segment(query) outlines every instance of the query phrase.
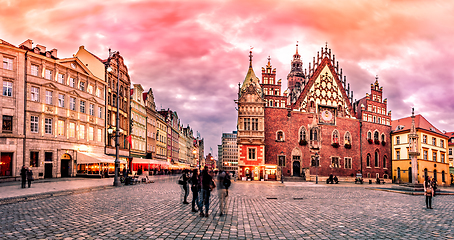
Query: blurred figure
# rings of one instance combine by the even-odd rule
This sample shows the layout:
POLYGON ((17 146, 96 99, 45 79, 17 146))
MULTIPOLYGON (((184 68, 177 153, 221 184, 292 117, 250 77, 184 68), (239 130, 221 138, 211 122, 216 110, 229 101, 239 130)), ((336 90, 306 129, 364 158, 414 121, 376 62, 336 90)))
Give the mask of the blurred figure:
POLYGON ((197 169, 193 169, 193 172, 189 182, 191 185, 191 190, 193 195, 192 200, 192 212, 197 212, 197 210, 195 208, 196 203, 198 203, 198 198, 200 187, 199 176, 198 171, 197 169))
POLYGON ((21 186, 22 188, 26 188, 26 184, 27 170, 24 164, 23 166, 20 173, 21 177, 21 186))
POLYGON ((201 188, 200 197, 201 201, 199 201, 199 205, 200 215, 201 217, 205 216, 206 217, 210 216, 208 214, 210 202, 210 193, 212 189, 216 186, 214 183, 212 176, 208 173, 208 167, 205 166, 204 170, 202 172, 200 180, 201 184, 201 188), (205 205, 205 215, 203 212, 203 205, 205 205))
POLYGON ((226 206, 226 198, 228 195, 228 188, 230 187, 231 183, 230 176, 224 171, 222 171, 218 176, 217 180, 218 180, 217 188, 218 192, 220 208, 220 216, 223 216, 225 212, 226 206))
POLYGON ((33 174, 32 169, 29 169, 27 172, 28 188, 32 187, 31 186, 31 182, 33 181, 33 174))

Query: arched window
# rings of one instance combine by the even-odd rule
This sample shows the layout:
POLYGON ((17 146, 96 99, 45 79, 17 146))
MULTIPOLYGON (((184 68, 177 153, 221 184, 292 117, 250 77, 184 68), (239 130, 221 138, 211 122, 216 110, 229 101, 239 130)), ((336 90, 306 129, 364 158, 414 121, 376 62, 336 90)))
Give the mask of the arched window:
POLYGON ((441 174, 442 174, 442 182, 443 182, 447 181, 445 179, 445 171, 443 170, 441 174))
POLYGON ((371 133, 370 130, 367 134, 367 139, 371 139, 371 133))
POLYGON ((400 174, 400 167, 398 167, 397 170, 397 179, 401 180, 400 179, 401 177, 400 174))
POLYGON ((381 137, 381 141, 384 142, 385 142, 385 134, 382 134, 381 137))
POLYGON ((369 167, 370 167, 370 162, 371 158, 370 154, 367 154, 366 162, 366 166, 369 167))
POLYGON ((385 156, 387 155, 383 156, 383 168, 387 168, 387 156, 385 156))
POLYGON ((351 145, 351 134, 348 132, 346 132, 344 136, 344 144, 351 145))
POLYGON ((339 134, 337 130, 334 130, 332 134, 332 143, 339 143, 339 134))
POLYGON ((379 139, 379 135, 378 131, 375 131, 374 134, 374 141, 378 141, 379 139))
POLYGON ((276 134, 276 141, 284 141, 284 133, 282 131, 278 131, 276 134))
POLYGON ((310 133, 310 140, 313 141, 318 141, 318 130, 315 126, 314 128, 311 128, 310 133))
POLYGON ((377 151, 375 151, 375 167, 379 167, 379 152, 377 151))
POLYGON ((304 126, 303 125, 300 129, 299 134, 299 141, 307 140, 306 139, 306 130, 304 126))
POLYGON ((269 102, 269 106, 272 107, 273 107, 273 102, 272 98, 269 102))
POLYGON ((433 170, 433 174, 434 176, 433 177, 435 182, 437 182, 437 170, 435 169, 433 170))

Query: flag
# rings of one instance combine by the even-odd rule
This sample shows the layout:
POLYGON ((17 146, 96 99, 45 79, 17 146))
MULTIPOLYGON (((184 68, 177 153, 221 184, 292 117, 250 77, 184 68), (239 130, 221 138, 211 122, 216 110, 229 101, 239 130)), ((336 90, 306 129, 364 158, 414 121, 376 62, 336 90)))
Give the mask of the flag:
POLYGON ((130 134, 127 138, 127 139, 131 146, 132 146, 132 139, 130 134))

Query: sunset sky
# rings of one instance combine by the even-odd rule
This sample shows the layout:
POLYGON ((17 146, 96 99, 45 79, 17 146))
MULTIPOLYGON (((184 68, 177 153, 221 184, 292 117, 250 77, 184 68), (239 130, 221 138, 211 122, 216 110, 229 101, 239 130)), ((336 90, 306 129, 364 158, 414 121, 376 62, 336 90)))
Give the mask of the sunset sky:
POLYGON ((184 126, 188 124, 205 139, 205 153, 209 152, 211 147, 216 157, 217 145, 221 143, 221 133, 236 130, 237 114, 234 101, 237 96, 238 83, 243 81, 249 64, 249 49, 253 46, 253 66, 258 78, 270 55, 272 64, 277 70, 277 78, 281 78, 285 89, 291 61, 297 40, 305 69, 327 42, 347 78, 356 99, 364 97, 377 75, 393 119, 410 116, 412 107, 440 130, 454 131, 454 1, 320 1, 298 0, 260 1, 243 0, 221 1, 149 1, 131 0, 87 1, 83 0, 71 1, 58 0, 42 1, 0 0, 0 38, 16 46, 29 39, 50 49, 58 48, 58 58, 67 58, 76 53, 80 45, 101 58, 107 58, 109 48, 119 51, 125 59, 133 83, 140 83, 146 89, 153 88, 157 107, 176 111, 184 126))

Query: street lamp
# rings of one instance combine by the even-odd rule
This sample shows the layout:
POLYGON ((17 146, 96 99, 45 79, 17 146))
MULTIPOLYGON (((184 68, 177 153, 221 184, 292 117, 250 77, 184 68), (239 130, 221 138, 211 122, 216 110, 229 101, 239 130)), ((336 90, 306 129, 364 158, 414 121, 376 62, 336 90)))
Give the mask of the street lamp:
MULTIPOLYGON (((112 72, 113 70, 109 62, 113 59, 111 58, 116 58, 117 66, 117 87, 116 105, 116 109, 115 142, 116 150, 115 169, 114 186, 121 186, 119 179, 119 170, 120 166, 119 155, 119 101, 120 97, 119 90, 120 74, 119 57, 119 53, 118 51, 114 51, 112 52, 110 48, 109 51, 109 57, 107 63, 107 70, 108 72, 112 72)), ((112 133, 113 129, 110 127, 108 130, 108 132, 112 133)))
POLYGON ((316 184, 318 184, 318 170, 319 160, 319 156, 317 152, 316 151, 315 156, 316 171, 316 184))

